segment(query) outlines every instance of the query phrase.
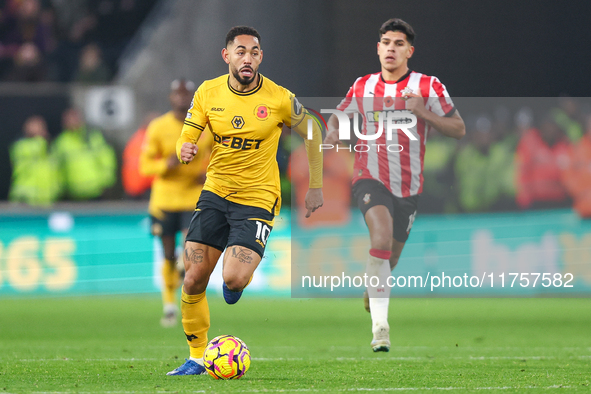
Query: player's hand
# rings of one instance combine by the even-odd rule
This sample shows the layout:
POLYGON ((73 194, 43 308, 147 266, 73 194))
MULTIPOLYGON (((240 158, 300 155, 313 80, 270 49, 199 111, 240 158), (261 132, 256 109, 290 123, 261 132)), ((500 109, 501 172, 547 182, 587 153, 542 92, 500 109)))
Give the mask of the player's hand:
POLYGON ((326 136, 323 143, 326 144, 330 144, 332 145, 337 144, 341 142, 339 139, 339 131, 338 129, 334 129, 332 130, 328 130, 326 134, 326 136))
POLYGON ((410 110, 413 114, 419 117, 423 117, 420 115, 426 110, 423 97, 417 94, 413 93, 407 93, 402 96, 402 99, 406 101, 406 109, 410 110))
POLYGON ((305 206, 307 210, 305 217, 308 218, 310 217, 312 212, 319 208, 323 206, 323 196, 321 188, 310 188, 307 193, 305 197, 305 206))
POLYGON ((167 169, 169 170, 176 167, 176 166, 180 164, 180 163, 176 155, 177 154, 172 154, 167 160, 167 169))
POLYGON ((187 163, 191 162, 197 153, 198 149, 197 145, 188 142, 184 142, 181 148, 181 151, 180 158, 182 162, 187 163))

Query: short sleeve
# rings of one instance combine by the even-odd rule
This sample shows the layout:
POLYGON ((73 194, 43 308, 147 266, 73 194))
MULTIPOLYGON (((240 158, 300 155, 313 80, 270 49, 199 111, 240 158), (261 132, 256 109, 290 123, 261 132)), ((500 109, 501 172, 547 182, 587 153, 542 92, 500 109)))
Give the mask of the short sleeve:
POLYGON ((454 114, 456 109, 452 100, 445 86, 440 82, 438 78, 433 77, 431 83, 429 94, 428 105, 429 110, 437 115, 442 116, 448 117, 454 114))
POLYGON ((191 143, 196 144, 204 129, 207 123, 207 117, 203 108, 205 100, 205 83, 203 83, 196 92, 194 96, 186 116, 182 130, 176 146, 177 156, 180 161, 180 154, 183 143, 191 143))
POLYGON ((355 88, 357 84, 357 80, 350 88, 347 93, 344 99, 340 103, 337 107, 337 110, 348 114, 355 113, 359 112, 359 111, 355 94, 355 88))
POLYGON ((202 84, 195 93, 185 119, 184 124, 183 130, 190 128, 196 128, 199 132, 203 131, 207 122, 207 118, 204 109, 203 111, 204 95, 204 90, 205 92, 204 84, 202 84))

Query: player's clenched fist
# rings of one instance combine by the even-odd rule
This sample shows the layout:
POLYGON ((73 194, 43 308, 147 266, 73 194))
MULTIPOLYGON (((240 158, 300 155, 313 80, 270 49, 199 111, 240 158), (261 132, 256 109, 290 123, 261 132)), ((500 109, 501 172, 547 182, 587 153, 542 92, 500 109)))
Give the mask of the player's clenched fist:
POLYGON ((181 151, 180 158, 182 162, 187 163, 191 162, 197 153, 198 149, 197 145, 188 142, 184 142, 181 148, 181 151))
POLYGON ((338 143, 340 142, 339 137, 339 130, 337 129, 333 129, 328 131, 324 140, 324 144, 333 144, 338 143))

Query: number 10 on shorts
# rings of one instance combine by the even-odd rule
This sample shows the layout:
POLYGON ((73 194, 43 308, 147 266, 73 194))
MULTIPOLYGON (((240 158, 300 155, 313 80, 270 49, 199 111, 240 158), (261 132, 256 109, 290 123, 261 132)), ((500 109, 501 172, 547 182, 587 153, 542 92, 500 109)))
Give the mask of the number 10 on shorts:
POLYGON ((263 246, 266 246, 266 243, 271 231, 271 228, 266 224, 259 221, 255 221, 255 222, 257 226, 256 238, 258 242, 261 242, 263 246))

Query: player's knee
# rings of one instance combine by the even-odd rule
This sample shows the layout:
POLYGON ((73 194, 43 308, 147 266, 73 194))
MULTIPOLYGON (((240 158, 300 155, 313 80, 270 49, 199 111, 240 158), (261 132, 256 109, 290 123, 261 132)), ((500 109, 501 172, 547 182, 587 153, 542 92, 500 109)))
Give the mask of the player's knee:
POLYGON ((396 255, 393 252, 389 260, 390 268, 392 270, 395 268, 398 263, 400 256, 400 254, 396 255))
POLYGON ((373 249, 386 250, 386 251, 391 250, 392 246, 392 235, 390 234, 383 233, 379 233, 377 234, 373 234, 371 237, 371 248, 373 249))
POLYGON ((249 277, 243 278, 242 277, 235 275, 227 275, 229 276, 224 276, 224 283, 225 281, 227 287, 232 291, 240 291, 244 289, 248 282, 249 277))
POLYGON ((189 292, 192 294, 197 294, 201 293, 206 290, 207 284, 207 279, 200 277, 194 271, 190 270, 185 273, 183 285, 185 292, 189 292))

